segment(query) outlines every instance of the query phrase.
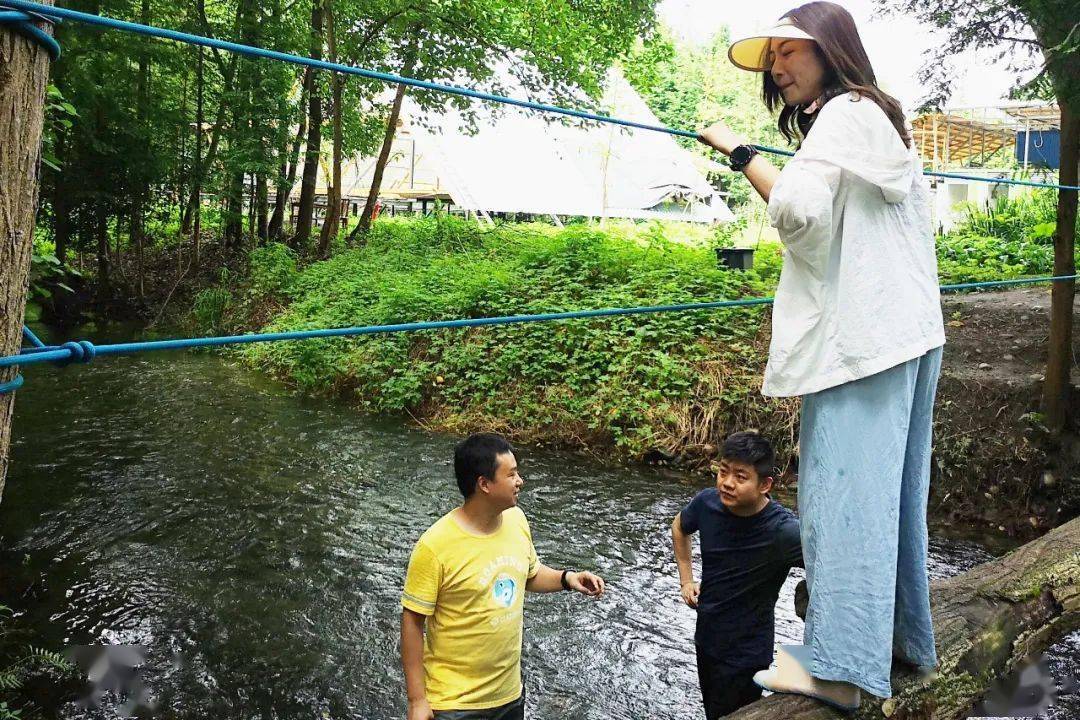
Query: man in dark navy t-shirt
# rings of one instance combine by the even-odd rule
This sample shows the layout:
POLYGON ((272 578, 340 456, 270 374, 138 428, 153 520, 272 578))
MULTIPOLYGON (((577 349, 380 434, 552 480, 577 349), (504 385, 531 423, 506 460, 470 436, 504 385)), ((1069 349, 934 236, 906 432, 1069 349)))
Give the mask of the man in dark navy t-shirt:
POLYGON ((761 690, 752 680, 754 673, 768 667, 773 656, 775 603, 791 566, 802 566, 799 523, 793 513, 769 498, 774 476, 774 452, 768 441, 756 432, 739 432, 728 437, 724 443, 715 487, 700 491, 673 521, 672 532, 683 600, 698 612, 695 639, 699 679, 707 720, 714 720, 761 698, 761 690), (702 564, 701 583, 693 582, 690 535, 700 533, 702 564))

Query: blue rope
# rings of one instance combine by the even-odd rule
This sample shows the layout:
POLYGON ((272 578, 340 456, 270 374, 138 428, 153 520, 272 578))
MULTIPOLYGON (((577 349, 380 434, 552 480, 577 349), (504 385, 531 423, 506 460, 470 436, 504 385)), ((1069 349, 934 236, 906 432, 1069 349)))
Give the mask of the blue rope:
POLYGON ((31 347, 24 347, 19 350, 20 355, 28 355, 48 351, 55 350, 57 346, 48 346, 35 335, 28 327, 24 325, 22 330, 25 340, 31 344, 31 347))
MULTIPOLYGON (((6 2, 0 6, 0 25, 8 25, 16 32, 25 36, 46 50, 53 62, 57 61, 61 54, 61 48, 59 44, 51 35, 35 25, 36 21, 51 24, 55 22, 54 18, 37 13, 20 12, 13 10, 5 10, 8 6, 6 2)), ((48 6, 41 6, 52 10, 48 6)))
MULTIPOLYGON (((162 350, 167 350, 334 337, 355 336, 452 328, 474 327, 627 315, 688 311, 770 304, 773 298, 754 298, 750 299, 689 304, 619 308, 552 313, 420 322, 387 325, 367 326, 216 337, 179 339, 91 346, 97 356, 115 355, 162 350)), ((71 356, 66 346, 30 355, 0 357, 0 367, 40 363, 67 359, 71 356)), ((80 354, 80 360, 86 362, 85 356, 80 354)))
MULTIPOLYGON (((383 325, 198 338, 188 338, 95 346, 89 341, 69 342, 54 348, 43 348, 31 354, 0 357, 0 367, 51 362, 75 362, 88 363, 96 356, 109 356, 153 351, 225 346, 256 343, 422 331, 428 330, 542 322, 615 316, 695 311, 771 304, 774 298, 766 297, 713 302, 575 311, 529 315, 476 318, 383 325)), ((1078 275, 1068 275, 970 283, 940 286, 943 292, 1046 282, 1074 280, 1078 275)))
MULTIPOLYGON (((246 56, 263 58, 368 78, 394 84, 398 84, 530 109, 538 111, 696 139, 697 132, 621 119, 589 112, 482 92, 458 86, 437 83, 279 52, 116 19, 108 17, 44 5, 26 0, 2 0, 9 6, 82 23, 195 45, 218 49, 246 56)), ((1080 186, 1024 181, 1008 181, 971 176, 966 179, 984 182, 998 182, 1070 190, 1080 190, 1080 186)), ((794 152, 762 145, 754 145, 759 151, 794 157, 794 152)), ((945 173, 927 172, 928 176, 951 177, 945 173)))
POLYGON ((0 384, 0 395, 1 395, 13 392, 20 388, 24 383, 24 377, 20 374, 16 376, 11 380, 0 384))
MULTIPOLYGON (((17 362, 10 364, 15 365, 33 364, 27 362, 27 357, 44 353, 64 353, 59 357, 54 357, 51 361, 55 365, 62 367, 74 363, 89 363, 96 356, 96 348, 90 341, 79 341, 67 342, 60 346, 49 346, 43 343, 25 324, 22 329, 23 336, 33 347, 20 349, 18 356, 10 356, 16 358, 17 362)), ((21 373, 10 381, 0 384, 0 395, 13 392, 25 384, 21 373)))
POLYGON ((23 335, 24 337, 35 349, 47 347, 44 342, 39 339, 25 324, 22 329, 23 335))
POLYGON ((1071 190, 1075 190, 1080 189, 1080 186, 1062 185, 1057 185, 1030 181, 1001 178, 994 178, 983 176, 977 176, 943 172, 925 172, 924 175, 946 178, 969 180, 998 184, 1014 185, 1036 187, 1044 187, 1071 190))
MULTIPOLYGON (((25 353, 29 353, 52 349, 45 345, 28 327, 24 325, 22 331, 24 338, 34 347, 20 350, 20 354, 25 353)), ((0 395, 2 395, 13 392, 20 388, 24 383, 24 379, 22 375, 18 374, 11 380, 0 384, 0 395)), ((0 17, 4 14, 0 12, 0 17)))
MULTIPOLYGON (((97 354, 97 349, 89 340, 65 342, 55 350, 65 352, 68 356, 53 359, 55 365, 62 366, 71 363, 87 364, 91 362, 97 354)), ((42 349, 38 354, 29 356, 40 358, 47 354, 50 350, 42 349)), ((18 364, 26 364, 27 357, 24 357, 18 364)))
POLYGON ((1067 281, 1077 279, 1080 275, 1074 274, 1075 275, 1052 276, 1006 280, 965 283, 939 286, 942 292, 954 292, 972 289, 995 287, 1000 287, 1025 284, 1033 284, 1047 282, 1067 281))

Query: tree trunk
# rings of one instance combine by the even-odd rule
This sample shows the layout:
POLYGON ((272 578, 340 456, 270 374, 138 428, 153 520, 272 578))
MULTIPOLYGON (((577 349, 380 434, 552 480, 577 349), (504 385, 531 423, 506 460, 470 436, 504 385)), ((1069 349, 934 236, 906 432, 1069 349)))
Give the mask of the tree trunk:
MULTIPOLYGON (((308 132, 296 230, 291 245, 298 250, 302 250, 309 242, 313 222, 315 196, 321 145, 322 108, 317 79, 313 71, 305 76, 309 101, 309 111, 308 132)), ((323 10, 320 0, 315 0, 312 5, 311 22, 311 58, 322 60, 323 28, 323 10)))
POLYGON ((251 177, 248 183, 248 193, 247 204, 248 210, 247 239, 247 243, 246 247, 251 248, 255 247, 256 239, 256 185, 255 178, 251 177))
MULTIPOLYGON (((120 228, 124 215, 117 215, 116 229, 112 245, 113 253, 113 257, 111 270, 113 279, 118 276, 123 284, 127 284, 127 279, 123 264, 123 249, 120 228)), ((108 238, 108 215, 103 204, 102 209, 102 214, 105 230, 105 237, 108 238)), ((130 224, 130 216, 128 220, 130 224)))
POLYGON ((98 289, 99 299, 104 301, 111 297, 111 275, 110 250, 108 242, 108 223, 107 208, 103 201, 99 200, 95 208, 95 235, 97 248, 98 278, 98 289))
POLYGON ((232 91, 233 79, 236 74, 237 60, 239 56, 233 55, 230 63, 227 67, 227 73, 223 81, 222 96, 218 103, 209 146, 206 154, 201 164, 201 172, 195 180, 200 194, 195 196, 194 191, 187 201, 184 214, 183 227, 191 227, 191 223, 198 200, 201 200, 201 191, 207 176, 216 159, 225 122, 225 114, 228 108, 227 98, 232 91))
MULTIPOLYGON (((193 250, 192 264, 197 269, 200 262, 201 236, 201 212, 202 204, 201 199, 203 178, 202 155, 202 135, 204 120, 204 89, 205 85, 204 68, 204 48, 200 46, 197 50, 196 81, 197 85, 196 94, 195 164, 193 175, 190 206, 193 217, 193 225, 191 226, 193 250)), ((200 0, 200 9, 204 1, 200 0)), ((189 216, 185 213, 185 218, 189 216)))
MULTIPOLYGON (((1042 397, 1042 409, 1047 427, 1056 432, 1063 430, 1068 418, 1071 367, 1072 363, 1072 327, 1075 280, 1054 282, 1051 297, 1050 331, 1048 343, 1048 358, 1042 397)), ((1059 99, 1061 126, 1059 164, 1059 184, 1077 186, 1080 161, 1080 97, 1070 102, 1063 94, 1059 99)), ((1054 276, 1074 275, 1075 271, 1075 233, 1077 214, 1077 190, 1059 190, 1054 260, 1054 276)))
MULTIPOLYGON (((1080 626, 1080 519, 1076 519, 999 559, 986 563, 958 576, 931 584, 931 598, 936 644, 941 658, 936 678, 924 679, 896 667, 892 675, 893 698, 885 702, 866 695, 856 717, 861 720, 869 718, 953 720, 966 717, 994 680, 1008 673, 1032 655, 1040 652, 1080 626)), ((794 720, 831 720, 843 716, 806 697, 774 694, 729 716, 733 720, 771 720, 778 717, 794 720)))
MULTIPOLYGON (((18 353, 22 340, 22 328, 38 198, 44 99, 49 65, 47 52, 21 35, 0 25, 0 109, 0 166, 0 268, 0 354, 7 356, 18 353)), ((14 407, 14 393, 0 394, 0 499, 3 492, 9 461, 10 433, 14 407)), ((15 368, 0 369, 0 382, 10 381, 18 373, 15 368)))
MULTIPOLYGON (((171 217, 175 207, 178 219, 182 221, 184 202, 191 175, 191 168, 184 165, 183 159, 187 158, 188 150, 188 134, 184 125, 178 123, 175 127, 176 133, 176 143, 179 147, 179 157, 182 159, 175 178, 175 183, 166 199, 166 217, 171 217)), ((181 107, 179 117, 184 120, 188 118, 190 80, 186 68, 182 75, 181 107)), ((182 265, 183 245, 181 241, 176 248, 178 264, 182 265)), ((185 231, 181 226, 181 237, 190 231, 190 227, 185 231)))
MULTIPOLYGON (((67 173, 59 172, 53 174, 53 191, 52 204, 54 219, 54 232, 55 254, 61 264, 66 264, 67 253, 71 243, 72 231, 71 213, 73 205, 71 201, 72 189, 67 181, 67 173)), ((58 131, 56 139, 56 153, 62 168, 69 143, 67 131, 58 131)))
MULTIPOLYGON (((389 160, 406 88, 404 84, 398 84, 387 124, 383 143, 375 166, 371 185, 364 208, 357 226, 349 237, 350 241, 367 234, 370 229, 375 205, 379 195, 384 172, 389 160)), ((415 64, 416 55, 413 51, 409 53, 401 75, 407 76, 411 74, 415 64)))
MULTIPOLYGON (((136 264, 137 264, 135 281, 136 285, 136 297, 141 301, 144 297, 144 258, 145 236, 145 225, 143 216, 144 204, 141 197, 136 201, 129 219, 129 238, 135 246, 136 264)), ((118 253, 119 251, 119 239, 118 241, 118 253)))
MULTIPOLYGON (((306 132, 307 124, 307 111, 302 111, 297 133, 294 137, 288 157, 282 160, 280 175, 275 187, 275 205, 273 214, 270 220, 268 231, 269 238, 274 241, 280 241, 283 235, 285 213, 288 206, 295 183, 299 160, 300 149, 306 132)), ((313 71, 309 67, 305 72, 305 81, 303 85, 307 85, 306 74, 313 71)), ((306 98, 302 94, 301 99, 301 109, 306 98)))
MULTIPOLYGON (((325 259, 329 257, 332 240, 338 236, 341 206, 342 125, 342 101, 344 77, 341 73, 332 73, 333 115, 333 143, 332 178, 327 199, 327 211, 320 237, 318 257, 325 259)), ((331 62, 337 63, 336 41, 334 26, 334 17, 332 0, 325 0, 327 9, 326 16, 328 47, 331 62)))
MULTIPOLYGON (((145 170, 140 170, 140 175, 135 189, 130 220, 129 233, 136 247, 136 260, 138 264, 136 278, 137 287, 136 292, 140 302, 144 296, 144 276, 145 204, 150 191, 145 177, 145 170)), ((140 131, 145 133, 144 140, 149 141, 150 134, 147 130, 148 116, 148 102, 150 63, 146 44, 140 45, 138 77, 136 92, 137 121, 140 131)), ((141 0, 140 22, 147 25, 150 21, 150 0, 141 0)))
POLYGON ((243 206, 243 194, 244 172, 236 171, 230 177, 228 181, 225 227, 223 234, 225 247, 234 250, 239 249, 243 242, 243 226, 242 222, 243 206))
POLYGON ((256 224, 257 236, 261 243, 265 243, 268 239, 268 181, 265 173, 259 172, 256 177, 255 195, 256 211, 256 224))

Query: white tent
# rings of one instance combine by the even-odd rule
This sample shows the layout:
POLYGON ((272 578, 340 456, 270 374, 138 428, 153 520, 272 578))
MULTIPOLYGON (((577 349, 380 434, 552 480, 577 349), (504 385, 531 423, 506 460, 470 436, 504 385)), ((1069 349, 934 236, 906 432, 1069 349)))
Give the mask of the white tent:
MULTIPOLYGON (((420 110, 406 102, 379 196, 385 201, 439 199, 486 218, 491 213, 524 213, 537 215, 689 220, 696 222, 726 222, 735 218, 699 168, 716 170, 724 167, 704 160, 679 146, 672 135, 605 124, 551 122, 551 116, 516 108, 503 109, 497 117, 484 109, 478 121, 476 135, 465 134, 459 113, 452 111, 438 117, 426 117, 425 126, 411 121, 420 110)), ((603 104, 605 113, 641 123, 661 124, 622 76, 613 70, 610 74, 603 104)), ((356 158, 343 168, 343 196, 352 202, 354 213, 366 196, 375 163, 373 158, 356 158)), ((325 178, 320 178, 320 193, 325 193, 325 178)))

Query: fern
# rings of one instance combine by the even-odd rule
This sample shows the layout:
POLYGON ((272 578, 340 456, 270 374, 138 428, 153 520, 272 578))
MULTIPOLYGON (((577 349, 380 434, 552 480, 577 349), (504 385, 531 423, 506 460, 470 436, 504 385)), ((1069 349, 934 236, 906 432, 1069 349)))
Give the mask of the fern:
MULTIPOLYGON (((25 677, 33 673, 52 670, 65 676, 74 670, 74 666, 62 654, 33 646, 27 646, 26 654, 0 671, 0 692, 12 692, 21 688, 25 677)), ((9 709, 6 703, 0 701, 0 720, 10 720, 20 717, 21 711, 9 709)))
POLYGON ((44 669, 51 669, 63 672, 71 670, 73 665, 60 653, 32 646, 28 646, 28 654, 27 659, 39 668, 44 669))
POLYGON ((0 672, 0 691, 9 692, 19 689, 22 685, 20 675, 17 669, 8 668, 0 672))
MULTIPOLYGON (((51 671, 62 676, 67 676, 73 673, 75 667, 62 654, 27 644, 25 653, 20 657, 0 667, 0 694, 12 693, 22 688, 24 679, 33 674, 51 671)), ((11 636, 14 632, 8 624, 15 615, 10 607, 0 604, 0 637, 11 636)), ((11 708, 6 701, 0 699, 0 720, 22 720, 22 710, 11 708)))

